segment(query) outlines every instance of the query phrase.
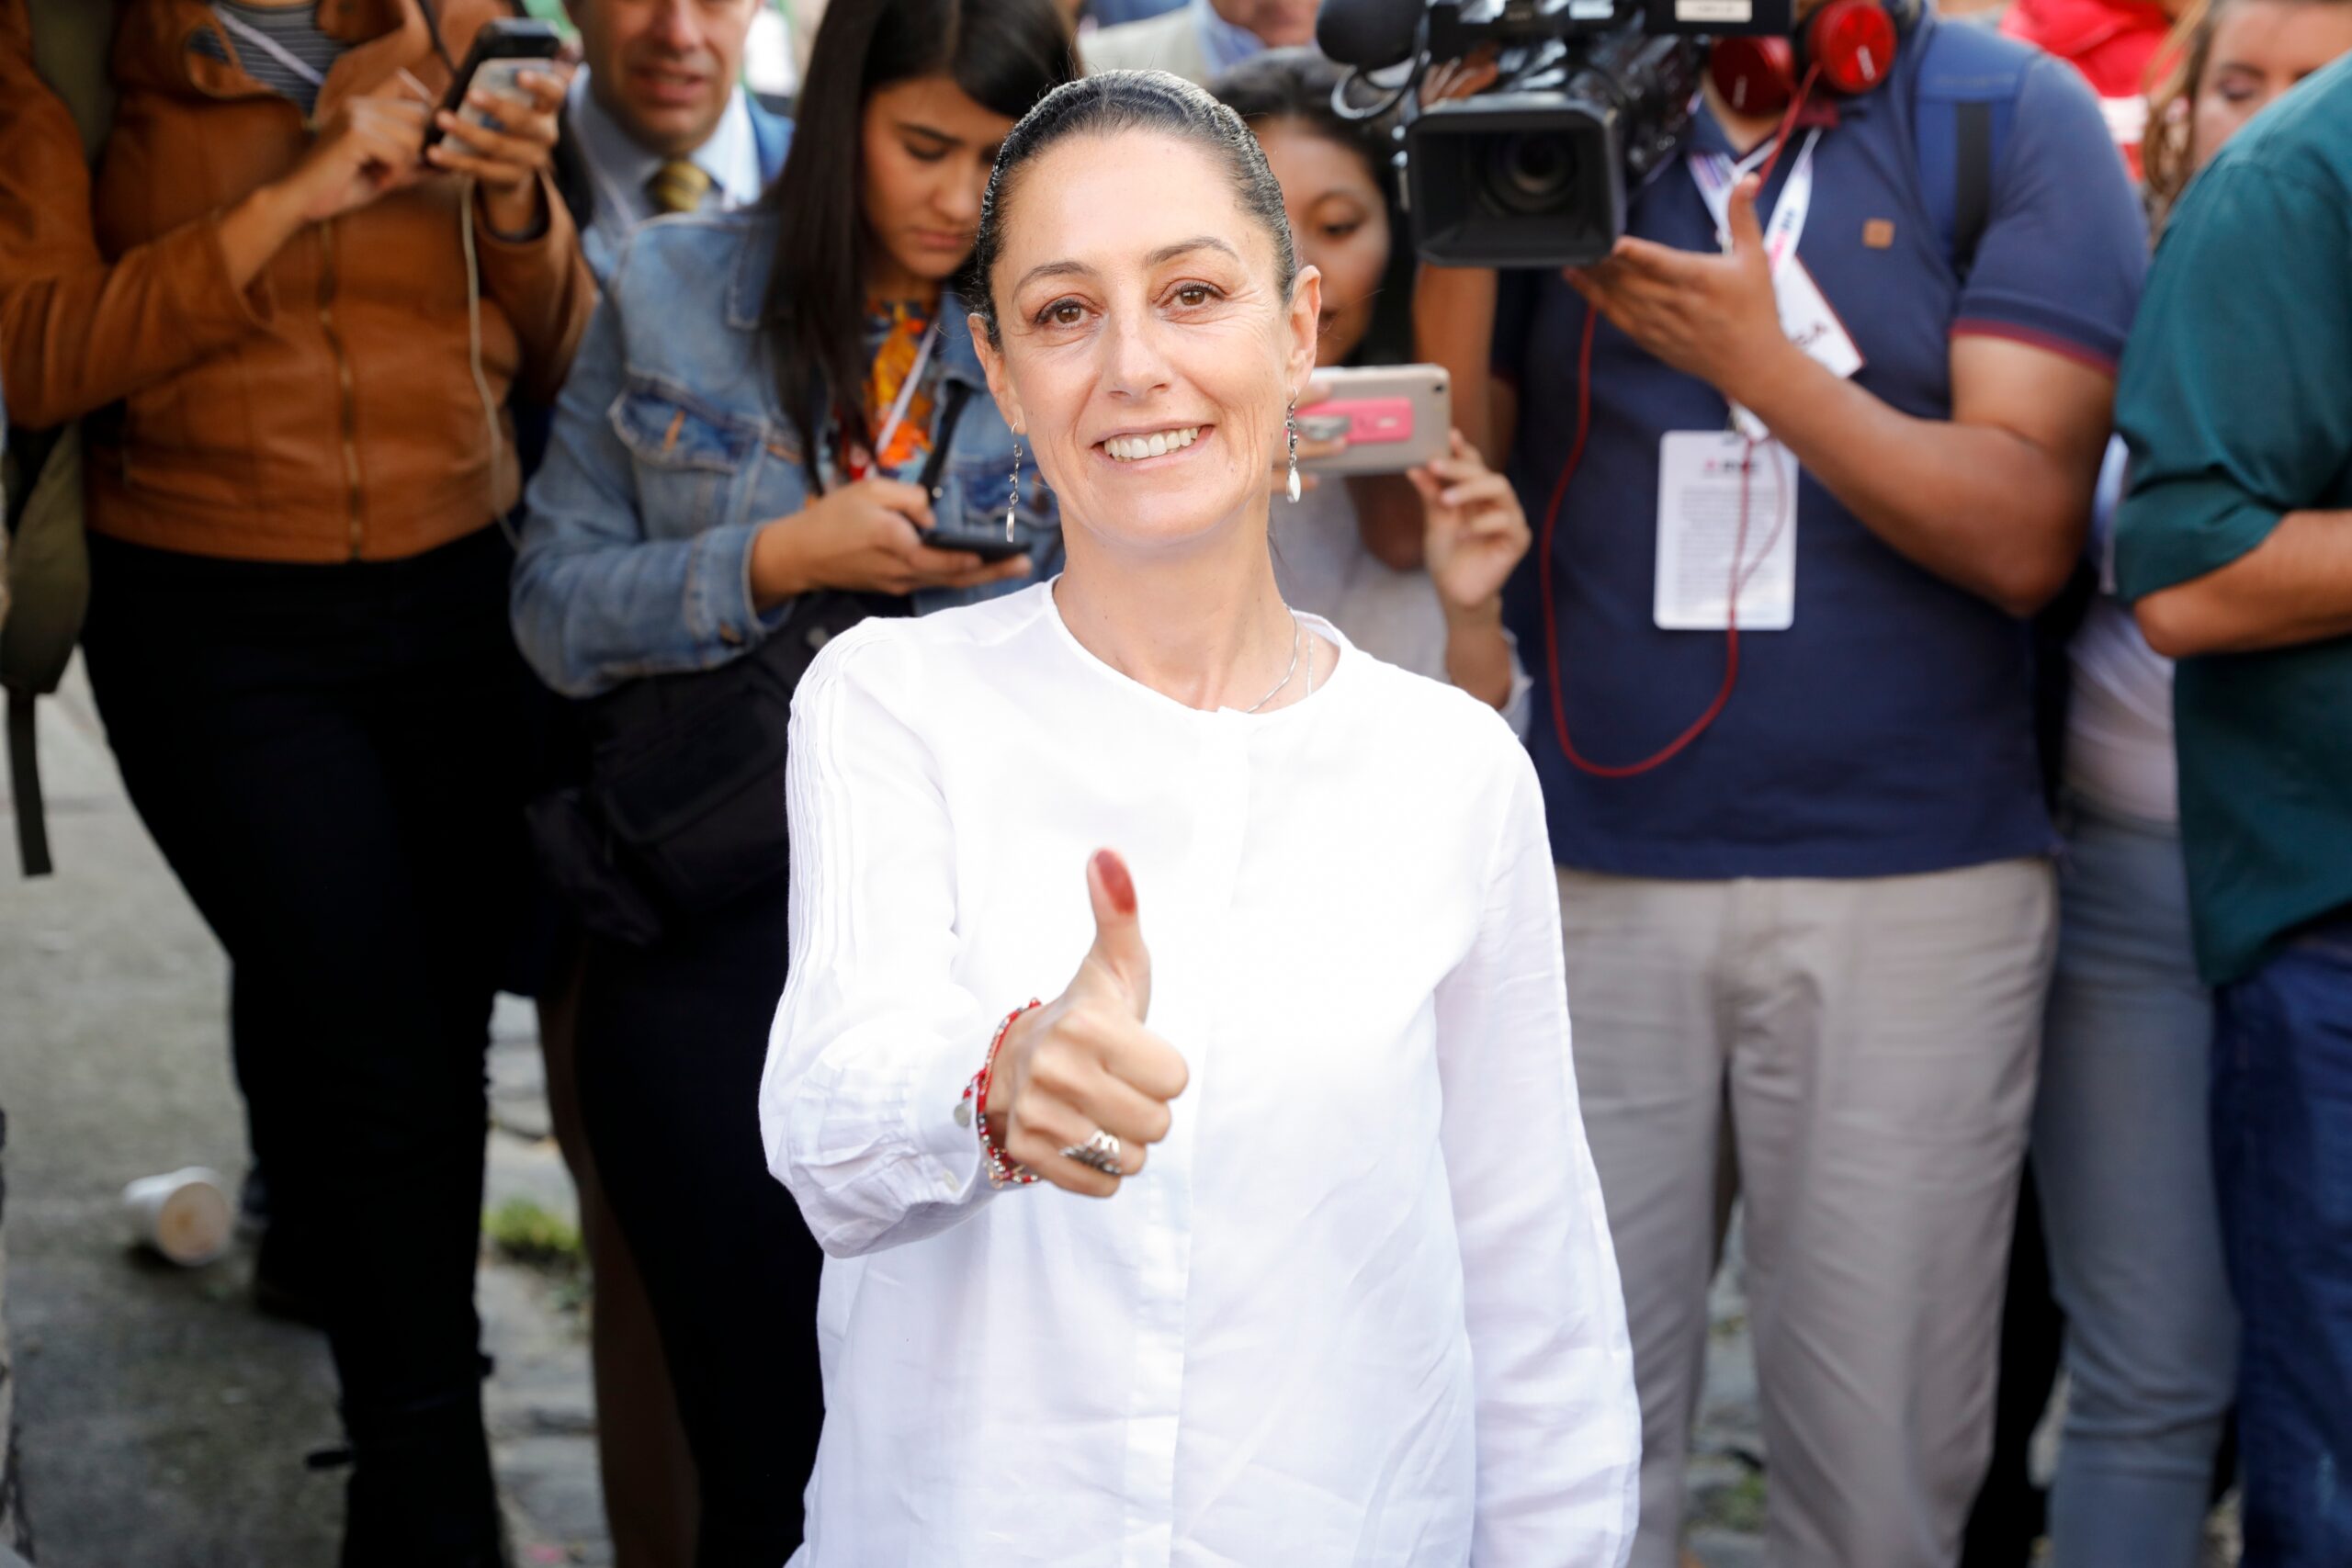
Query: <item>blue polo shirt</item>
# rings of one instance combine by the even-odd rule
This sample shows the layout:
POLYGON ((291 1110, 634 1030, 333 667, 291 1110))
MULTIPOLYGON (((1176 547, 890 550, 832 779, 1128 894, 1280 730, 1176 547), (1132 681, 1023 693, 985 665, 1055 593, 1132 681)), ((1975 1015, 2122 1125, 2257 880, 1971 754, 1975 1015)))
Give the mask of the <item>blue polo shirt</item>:
MULTIPOLYGON (((1793 627, 1742 634, 1737 684, 1714 724, 1681 753, 1645 774, 1596 778, 1567 762, 1555 734, 1551 682, 1559 681, 1576 749, 1597 765, 1635 762, 1666 746, 1705 710, 1722 683, 1726 643, 1721 631, 1659 631, 1653 619, 1659 441, 1668 432, 1724 430, 1727 403, 1713 389, 1652 358, 1604 321, 1594 342, 1590 438, 1565 501, 1550 559, 1525 562, 1506 594, 1506 614, 1536 679, 1532 740, 1558 863, 1589 871, 1659 878, 1849 877, 1922 873, 2047 852, 2054 843, 2036 767, 2026 625, 1897 556, 1810 476, 1799 480, 1793 627), (1555 596, 1558 666, 1545 669, 1542 576, 1555 596)), ((2145 226, 2097 102, 2069 66, 2044 56, 2027 65, 1994 180, 1989 216, 1964 284, 1934 230, 1913 143, 1919 71, 1933 16, 1905 39, 1890 79, 1870 95, 1841 100, 1815 152, 1815 187, 1797 253, 1866 359, 1857 382, 1900 412, 1932 420, 1950 416, 1950 340, 1964 332, 2011 337, 2112 370, 2130 327, 2145 264, 2145 226)), ((1507 276, 1497 326, 1497 370, 1521 389, 1512 474, 1539 529, 1574 437, 1584 303, 1555 273, 1507 276)), ((1686 168, 1676 159, 1630 203, 1629 231, 1687 251, 1714 250, 1714 224, 1686 168)), ((1796 161, 1794 137, 1758 203, 1770 215, 1796 161)), ((1691 144, 1732 153, 1722 130, 1702 108, 1691 144)))

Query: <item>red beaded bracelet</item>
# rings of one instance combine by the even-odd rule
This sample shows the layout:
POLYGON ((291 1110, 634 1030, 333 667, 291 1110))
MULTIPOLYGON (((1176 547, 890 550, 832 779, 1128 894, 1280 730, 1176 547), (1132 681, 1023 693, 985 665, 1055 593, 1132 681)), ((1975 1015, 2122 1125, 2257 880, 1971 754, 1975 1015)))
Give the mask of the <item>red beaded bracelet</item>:
POLYGON ((1012 1010, 997 1027, 979 1071, 966 1088, 963 1096, 978 1135, 983 1159, 992 1187, 1033 1184, 1040 1179, 1035 1172, 1016 1163, 996 1144, 989 1129, 984 1110, 996 1056, 1012 1023, 1023 1014, 1042 1005, 1034 998, 1026 1004, 1012 1010))

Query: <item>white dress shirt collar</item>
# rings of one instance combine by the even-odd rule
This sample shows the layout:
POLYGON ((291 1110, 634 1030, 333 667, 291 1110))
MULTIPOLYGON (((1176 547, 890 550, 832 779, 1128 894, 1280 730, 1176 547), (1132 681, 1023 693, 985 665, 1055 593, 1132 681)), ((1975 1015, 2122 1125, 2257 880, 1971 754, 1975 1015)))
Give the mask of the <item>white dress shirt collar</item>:
MULTIPOLYGON (((658 214, 647 184, 666 160, 646 149, 598 101, 590 88, 588 69, 577 71, 569 92, 570 122, 595 188, 594 225, 616 246, 630 229, 658 214)), ((757 202, 764 186, 757 141, 744 89, 738 85, 710 137, 688 157, 711 176, 716 205, 727 209, 757 202)))

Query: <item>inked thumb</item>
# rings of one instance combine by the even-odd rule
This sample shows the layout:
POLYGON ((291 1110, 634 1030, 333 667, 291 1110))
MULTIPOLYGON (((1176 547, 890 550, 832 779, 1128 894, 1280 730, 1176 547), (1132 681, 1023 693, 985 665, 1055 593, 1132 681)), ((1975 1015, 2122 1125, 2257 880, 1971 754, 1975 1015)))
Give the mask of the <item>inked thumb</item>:
POLYGON ((1151 961, 1141 932, 1134 882, 1125 863, 1116 852, 1103 848, 1089 860, 1087 880, 1097 931, 1091 954, 1125 989, 1140 1021, 1148 1012, 1151 961))

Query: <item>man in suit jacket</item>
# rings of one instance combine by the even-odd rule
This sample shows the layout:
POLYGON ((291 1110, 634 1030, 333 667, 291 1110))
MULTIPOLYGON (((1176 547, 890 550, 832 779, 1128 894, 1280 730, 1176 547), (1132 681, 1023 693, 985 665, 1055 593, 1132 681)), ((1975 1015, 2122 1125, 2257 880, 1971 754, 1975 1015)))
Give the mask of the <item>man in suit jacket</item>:
POLYGON ((600 279, 607 276, 630 231, 640 222, 662 214, 750 205, 781 171, 789 142, 791 123, 766 109, 740 84, 747 37, 764 0, 566 0, 566 8, 580 30, 586 67, 575 75, 566 112, 556 181, 582 232, 588 263, 600 279))
POLYGON ((1191 0, 1159 16, 1101 29, 1080 40, 1080 53, 1090 73, 1116 69, 1154 69, 1166 71, 1205 87, 1217 75, 1266 49, 1312 45, 1317 0, 1191 0))

